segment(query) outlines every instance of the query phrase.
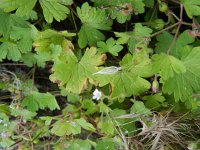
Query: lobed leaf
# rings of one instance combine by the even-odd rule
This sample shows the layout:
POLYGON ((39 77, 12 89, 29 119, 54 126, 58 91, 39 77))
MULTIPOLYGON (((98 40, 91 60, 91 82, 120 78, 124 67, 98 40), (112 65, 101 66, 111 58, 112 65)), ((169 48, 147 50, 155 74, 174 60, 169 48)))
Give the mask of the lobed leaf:
POLYGON ((80 61, 77 58, 71 50, 67 50, 59 59, 55 60, 55 62, 52 69, 53 73, 50 77, 50 78, 53 82, 57 82, 61 86, 65 86, 66 90, 69 92, 76 93, 80 93, 87 88, 88 82, 93 80, 93 74, 98 71, 98 66, 104 63, 105 58, 106 56, 97 52, 96 48, 93 47, 89 49, 86 49, 84 56, 82 57, 80 61))
POLYGON ((170 78, 165 81, 161 81, 163 82, 163 92, 170 94, 173 94, 176 101, 182 100, 180 101, 185 101, 191 97, 193 93, 194 92, 199 90, 200 88, 200 63, 199 59, 200 55, 200 47, 195 47, 195 49, 194 47, 183 60, 186 71, 185 73, 175 74, 174 77, 170 78))
POLYGON ((89 5, 87 2, 83 4, 81 8, 77 7, 77 13, 83 25, 82 25, 80 30, 78 34, 79 36, 78 43, 81 48, 83 48, 88 44, 91 46, 95 46, 97 42, 105 39, 104 35, 98 30, 110 30, 111 28, 112 23, 111 20, 107 19, 106 15, 105 10, 97 9, 94 7, 89 6, 89 5))

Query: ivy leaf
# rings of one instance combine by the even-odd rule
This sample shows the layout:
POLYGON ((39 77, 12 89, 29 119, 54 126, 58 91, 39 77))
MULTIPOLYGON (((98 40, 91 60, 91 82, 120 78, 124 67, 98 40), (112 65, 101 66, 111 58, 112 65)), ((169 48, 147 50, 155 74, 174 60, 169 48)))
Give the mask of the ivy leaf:
POLYGON ((116 42, 113 38, 109 38, 106 42, 106 43, 101 41, 97 43, 98 48, 99 46, 98 51, 99 51, 103 53, 108 52, 115 56, 118 56, 118 54, 123 48, 124 47, 118 44, 116 44, 116 42))
POLYGON ((126 55, 120 63, 120 65, 122 69, 114 74, 97 74, 95 75, 99 84, 100 87, 110 84, 111 86, 111 91, 112 91, 110 96, 113 98, 116 97, 120 98, 121 97, 128 97, 132 95, 138 95, 144 92, 150 88, 150 83, 142 77, 150 77, 152 74, 150 60, 146 51, 144 50, 143 50, 136 54, 137 55, 132 56, 129 54, 126 55))
POLYGON ((70 11, 66 6, 66 4, 70 4, 68 3, 67 3, 61 0, 39 0, 40 4, 42 8, 45 19, 48 23, 52 23, 53 22, 53 18, 59 22, 62 20, 66 19, 68 14, 70 13, 70 11))
POLYGON ((194 91, 196 91, 200 89, 200 66, 199 58, 200 56, 200 47, 195 47, 190 51, 186 57, 184 57, 183 61, 186 68, 186 72, 185 73, 175 74, 174 77, 167 79, 169 80, 163 81, 163 91, 164 93, 173 94, 176 101, 182 100, 180 101, 185 101, 191 97, 194 91))
POLYGON ((80 30, 78 34, 79 36, 78 43, 80 47, 80 48, 84 48, 88 43, 91 46, 95 46, 98 41, 106 39, 105 38, 105 36, 98 30, 110 30, 111 28, 112 22, 109 20, 105 18, 107 18, 106 15, 105 10, 96 9, 95 7, 91 7, 87 2, 83 4, 81 8, 77 7, 77 13, 83 25, 82 25, 80 30))
POLYGON ((194 16, 199 16, 200 14, 200 7, 199 4, 200 6, 200 1, 198 0, 189 0, 191 1, 185 0, 181 0, 181 4, 182 3, 189 18, 192 18, 194 16))
POLYGON ((51 110, 60 109, 54 96, 49 93, 41 93, 34 91, 32 91, 32 93, 23 99, 22 105, 27 107, 27 109, 34 112, 40 109, 43 109, 47 107, 48 108, 51 110))
MULTIPOLYGON (((187 29, 186 31, 185 31, 178 36, 180 37, 178 37, 176 42, 170 53, 172 55, 180 59, 182 58, 184 51, 182 50, 185 46, 194 42, 195 38, 190 35, 189 34, 187 29)), ((173 40, 173 36, 167 32, 165 32, 160 35, 159 35, 156 37, 158 41, 158 43, 156 43, 156 47, 155 49, 156 53, 166 53, 173 40)))
POLYGON ((56 59, 52 69, 53 73, 50 77, 51 81, 59 83, 60 86, 65 86, 65 87, 68 92, 77 93, 77 94, 82 92, 83 90, 87 88, 88 80, 93 82, 93 73, 97 72, 98 68, 96 67, 102 64, 103 64, 106 56, 96 52, 98 51, 93 47, 89 49, 86 49, 84 56, 82 57, 80 61, 77 58, 71 50, 67 50, 59 59, 56 59))
POLYGON ((117 41, 117 44, 128 44, 129 51, 132 53, 134 53, 135 48, 138 47, 143 47, 149 43, 147 42, 145 38, 150 36, 152 32, 152 29, 151 29, 147 27, 141 25, 143 24, 139 23, 136 23, 134 27, 134 30, 129 32, 125 32, 119 33, 120 32, 115 32, 115 36, 119 38, 117 41))
POLYGON ((161 54, 157 54, 153 55, 152 59, 153 61, 153 70, 157 73, 159 73, 164 80, 169 79, 167 78, 173 77, 175 73, 182 73, 186 72, 186 69, 183 62, 172 56, 162 53, 161 54))

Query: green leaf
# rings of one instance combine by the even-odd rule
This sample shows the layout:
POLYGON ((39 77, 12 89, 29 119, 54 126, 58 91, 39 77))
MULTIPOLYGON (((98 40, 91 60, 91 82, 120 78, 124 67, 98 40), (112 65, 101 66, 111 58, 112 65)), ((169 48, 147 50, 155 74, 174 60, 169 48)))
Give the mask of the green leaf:
POLYGON ((93 74, 98 71, 98 66, 104 63, 105 58, 104 54, 97 53, 97 49, 93 47, 89 49, 86 49, 84 56, 82 57, 80 61, 77 58, 71 50, 67 50, 59 59, 55 60, 52 70, 53 70, 53 74, 50 77, 51 81, 59 83, 60 86, 65 86, 65 87, 68 92, 77 93, 77 94, 82 92, 83 90, 87 88, 88 82, 89 81, 93 81, 93 74))
POLYGON ((128 44, 129 51, 134 54, 135 48, 139 47, 143 47, 147 45, 148 43, 145 38, 150 36, 152 32, 152 29, 151 29, 147 27, 141 25, 143 24, 139 23, 136 23, 134 27, 134 30, 129 32, 125 32, 119 33, 120 32, 115 32, 115 36, 119 38, 117 41, 117 44, 128 44))
MULTIPOLYGON (((29 53, 22 55, 21 59, 19 60, 21 61, 27 65, 27 66, 32 67, 35 63, 36 65, 36 58, 35 58, 33 53, 29 52, 31 53, 29 53)), ((1 56, 0 55, 0 57, 1 57, 1 56)))
POLYGON ((113 118, 115 123, 119 126, 120 126, 122 131, 123 131, 124 134, 127 134, 127 132, 129 136, 133 135, 135 133, 131 132, 134 131, 136 129, 135 124, 133 121, 133 118, 127 118, 122 116, 126 116, 127 114, 128 113, 124 110, 116 108, 117 109, 112 110, 110 114, 113 118), (120 117, 121 116, 123 117, 120 117))
POLYGON ((100 122, 98 124, 98 128, 100 128, 101 132, 105 133, 109 135, 113 135, 115 130, 114 128, 115 128, 113 123, 111 119, 110 118, 106 116, 106 117, 101 118, 100 122))
POLYGON ((70 147, 68 147, 63 150, 90 150, 91 148, 91 142, 88 140, 86 140, 77 139, 70 141, 69 146, 70 147))
POLYGON ((99 112, 102 113, 108 114, 111 110, 107 105, 102 102, 101 102, 98 104, 99 108, 99 112))
POLYGON ((45 125, 48 126, 51 124, 53 118, 48 116, 44 116, 46 117, 40 117, 41 120, 45 120, 45 125))
POLYGON ((18 43, 17 44, 17 45, 21 52, 22 53, 26 53, 31 51, 32 49, 32 38, 31 33, 32 35, 32 29, 30 28, 15 27, 11 28, 13 29, 12 33, 10 34, 10 38, 18 43))
POLYGON ((158 93, 154 95, 145 96, 141 99, 144 100, 145 106, 150 109, 155 109, 161 106, 162 106, 163 102, 165 101, 165 97, 163 97, 161 93, 158 93))
POLYGON ((49 108, 51 110, 60 109, 54 96, 49 93, 41 93, 34 91, 32 91, 32 93, 23 99, 22 105, 27 107, 27 109, 34 112, 40 109, 49 108))
POLYGON ((86 109, 85 114, 88 115, 93 114, 98 110, 96 104, 90 99, 84 99, 82 102, 82 108, 85 109, 86 109))
MULTIPOLYGON (((185 31, 178 36, 180 37, 178 37, 176 42, 171 51, 170 54, 180 59, 182 58, 184 51, 183 52, 183 47, 185 47, 185 46, 194 42, 195 38, 191 36, 188 32, 190 31, 187 30, 185 31)), ((167 32, 165 32, 161 34, 156 37, 158 41, 158 43, 156 43, 156 47, 155 49, 156 53, 167 53, 167 51, 171 44, 173 40, 173 36, 167 32)))
POLYGON ((153 0, 143 0, 144 3, 146 7, 151 7, 151 9, 154 5, 155 1, 153 0))
POLYGON ((82 25, 82 26, 78 34, 79 37, 78 42, 79 45, 81 49, 82 48, 86 47, 87 43, 88 44, 91 46, 95 46, 97 42, 105 39, 105 36, 98 30, 94 28, 86 26, 87 25, 82 25))
POLYGON ((114 139, 105 139, 101 140, 98 140, 97 145, 95 149, 96 150, 106 150, 104 149, 109 150, 115 150, 115 144, 113 140, 114 139))
POLYGON ((33 119, 33 117, 37 115, 35 112, 27 111, 29 110, 23 109, 14 108, 12 109, 11 110, 11 115, 12 115, 16 117, 19 116, 17 117, 21 117, 25 120, 29 120, 33 119))
POLYGON ((72 122, 64 120, 65 121, 61 120, 56 121, 53 125, 53 128, 51 130, 52 133, 58 136, 70 135, 73 134, 73 135, 81 133, 81 127, 79 125, 74 122, 72 122))
POLYGON ((121 97, 128 97, 132 95, 138 95, 146 91, 150 88, 150 83, 146 80, 141 77, 150 77, 152 74, 152 70, 149 57, 146 51, 147 50, 143 50, 136 54, 137 55, 132 56, 129 54, 126 55, 120 63, 120 65, 122 69, 114 74, 97 74, 95 75, 99 84, 100 87, 110 84, 111 86, 111 90, 109 91, 112 91, 110 96, 113 98, 116 97, 120 98, 121 97))
POLYGON ((172 43, 173 37, 170 33, 166 32, 163 32, 163 33, 157 36, 156 37, 156 38, 158 42, 154 45, 156 45, 155 50, 156 53, 166 53, 168 48, 169 48, 170 44, 172 43))
POLYGON ((95 6, 100 7, 109 7, 109 9, 107 9, 108 13, 112 19, 118 19, 116 20, 120 23, 125 23, 126 21, 131 19, 131 14, 135 13, 136 14, 140 13, 144 13, 144 6, 145 6, 143 1, 141 0, 114 0, 110 1, 100 0, 93 0, 95 6), (127 9, 127 4, 128 6, 128 12, 127 9), (113 7, 110 7, 111 6, 113 7))
POLYGON ((200 1, 198 0, 181 0, 181 4, 182 3, 189 18, 192 18, 194 16, 199 16, 200 14, 200 8, 199 4, 200 6, 200 1))
POLYGON ((17 16, 18 15, 6 13, 0 11, 0 20, 1 18, 0 27, 0 35, 3 35, 5 39, 6 38, 9 38, 9 36, 12 32, 13 34, 13 28, 19 27, 24 28, 30 28, 30 24, 22 18, 17 16))
POLYGON ((34 55, 34 57, 36 60, 38 66, 43 67, 45 66, 45 62, 48 61, 50 61, 52 57, 51 56, 49 53, 44 51, 45 52, 42 51, 40 52, 38 52, 38 53, 34 55))
POLYGON ((88 123, 85 119, 81 118, 79 119, 78 119, 73 120, 83 128, 90 131, 95 131, 95 129, 92 124, 88 123))
POLYGON ((110 30, 111 28, 112 23, 110 20, 106 19, 106 15, 105 10, 97 9, 94 7, 89 6, 89 5, 87 2, 83 4, 81 8, 77 7, 77 13, 83 25, 82 25, 80 30, 78 34, 79 36, 78 43, 80 47, 80 48, 84 48, 88 43, 91 47, 92 46, 96 45, 97 42, 101 40, 103 40, 105 39, 104 35, 98 30, 110 30))
POLYGON ((0 56, 0 60, 4 59, 6 56, 8 60, 18 61, 21 57, 21 55, 20 51, 17 46, 17 45, 11 42, 5 42, 1 44, 0 47, 0 52, 1 52, 0 56))
POLYGON ((69 4, 61 0, 39 0, 40 4, 42 8, 45 19, 48 23, 52 23, 54 18, 59 22, 62 20, 66 19, 68 14, 70 13, 70 11, 66 6, 66 5, 70 5, 69 4))
POLYGON ((150 110, 147 108, 146 107, 143 102, 139 101, 135 101, 131 108, 131 113, 140 114, 145 114, 145 115, 150 113, 150 110))
POLYGON ((166 80, 167 79, 174 76, 175 73, 177 73, 177 74, 186 72, 186 69, 183 62, 172 56, 162 53, 161 54, 157 54, 153 55, 152 59, 153 61, 153 71, 154 69, 155 73, 159 73, 162 79, 166 80))
POLYGON ((24 21, 23 19, 12 14, 2 13, 0 11, 0 20, 1 18, 0 27, 0 35, 4 35, 3 36, 1 39, 2 44, 0 46, 0 60, 1 60, 6 58, 10 60, 16 61, 20 60, 22 53, 26 53, 32 50, 32 32, 33 28, 30 26, 29 26, 28 22, 24 21))
POLYGON ((174 77, 170 78, 165 81, 161 81, 163 82, 163 92, 170 94, 173 94, 176 101, 182 100, 180 101, 185 101, 191 97, 193 92, 196 91, 198 91, 200 88, 200 63, 199 59, 200 55, 200 47, 195 47, 189 52, 187 56, 184 57, 183 61, 186 68, 186 72, 185 73, 175 74, 174 77))
POLYGON ((98 51, 103 52, 103 53, 108 52, 115 56, 118 56, 118 54, 123 48, 124 47, 120 45, 116 43, 116 42, 113 38, 109 38, 106 42, 106 43, 101 41, 97 43, 98 48, 99 46, 98 51))
POLYGON ((16 14, 19 16, 23 17, 27 15, 28 14, 30 14, 37 1, 38 0, 30 0, 32 1, 26 0, 14 0, 16 1, 10 0, 1 0, 0 4, 0 8, 4 10, 6 12, 10 12, 14 10, 16 10, 16 14))

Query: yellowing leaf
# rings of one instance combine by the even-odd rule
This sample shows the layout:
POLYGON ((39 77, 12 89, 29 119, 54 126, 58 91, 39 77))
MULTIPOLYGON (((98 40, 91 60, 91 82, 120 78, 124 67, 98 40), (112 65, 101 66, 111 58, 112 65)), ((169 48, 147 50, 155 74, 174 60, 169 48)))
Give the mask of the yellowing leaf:
POLYGON ((98 71, 98 66, 104 63, 104 61, 106 57, 104 54, 97 53, 97 49, 93 47, 89 49, 86 49, 84 56, 82 57, 80 61, 77 58, 71 50, 67 50, 59 59, 55 60, 55 62, 52 69, 53 73, 50 77, 50 78, 53 82, 57 82, 60 86, 64 86, 68 92, 76 93, 80 93, 85 89, 87 88, 88 81, 92 81, 93 79, 93 74, 98 71))
MULTIPOLYGON (((39 32, 39 31, 36 33, 33 45, 34 45, 36 51, 45 51, 50 52, 51 46, 50 48, 51 44, 57 45, 61 45, 62 46, 63 41, 66 40, 67 37, 70 37, 75 35, 74 33, 70 33, 66 31, 61 31, 59 32, 49 29, 46 30, 42 32, 39 32)), ((72 47, 73 49, 73 45, 68 40, 68 47, 72 47)))

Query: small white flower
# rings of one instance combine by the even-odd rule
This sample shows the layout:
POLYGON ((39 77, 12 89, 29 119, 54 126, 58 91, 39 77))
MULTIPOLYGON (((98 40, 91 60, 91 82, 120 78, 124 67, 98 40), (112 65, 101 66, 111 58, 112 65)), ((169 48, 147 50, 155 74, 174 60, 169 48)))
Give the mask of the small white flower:
POLYGON ((0 123, 4 122, 2 121, 4 120, 0 119, 0 123))
POLYGON ((94 93, 93 91, 93 95, 92 99, 100 100, 98 99, 100 99, 102 95, 100 91, 98 89, 95 89, 94 93))

